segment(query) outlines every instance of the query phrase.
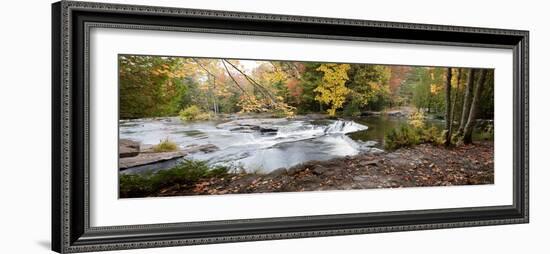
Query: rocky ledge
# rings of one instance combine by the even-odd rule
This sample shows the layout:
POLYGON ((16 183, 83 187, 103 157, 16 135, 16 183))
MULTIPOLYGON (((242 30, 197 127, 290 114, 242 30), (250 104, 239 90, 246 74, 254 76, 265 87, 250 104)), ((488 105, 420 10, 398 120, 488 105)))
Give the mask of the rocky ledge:
POLYGON ((254 174, 250 173, 230 174, 222 178, 210 178, 202 180, 190 185, 178 185, 165 188, 151 196, 202 195, 211 194, 248 193, 335 190, 413 187, 488 184, 494 183, 493 142, 486 142, 449 149, 439 146, 424 144, 411 148, 405 148, 392 152, 386 152, 375 154, 364 154, 323 161, 312 161, 286 169, 279 169, 267 174, 254 174))
POLYGON ((125 170, 131 168, 173 160, 179 159, 191 154, 200 152, 207 153, 215 151, 219 149, 218 147, 212 144, 196 145, 190 145, 177 151, 163 152, 156 152, 153 150, 153 146, 141 145, 135 141, 125 139, 121 139, 119 142, 119 170, 125 170))

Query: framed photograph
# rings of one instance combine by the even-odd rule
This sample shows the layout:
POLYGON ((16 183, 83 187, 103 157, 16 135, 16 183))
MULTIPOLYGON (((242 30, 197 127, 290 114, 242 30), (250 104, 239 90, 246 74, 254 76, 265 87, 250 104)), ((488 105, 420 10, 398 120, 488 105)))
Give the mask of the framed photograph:
POLYGON ((528 169, 528 31, 218 11, 65 1, 52 5, 52 250, 63 253, 356 234, 524 223, 529 220, 528 169))

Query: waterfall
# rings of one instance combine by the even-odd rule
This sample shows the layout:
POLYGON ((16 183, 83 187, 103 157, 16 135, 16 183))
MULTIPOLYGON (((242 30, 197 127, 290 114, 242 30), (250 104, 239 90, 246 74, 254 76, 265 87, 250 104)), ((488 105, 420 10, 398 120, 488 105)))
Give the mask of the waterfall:
POLYGON ((324 132, 328 134, 337 133, 345 134, 362 130, 366 130, 368 127, 364 125, 359 124, 352 121, 338 120, 332 124, 327 127, 326 128, 324 132))

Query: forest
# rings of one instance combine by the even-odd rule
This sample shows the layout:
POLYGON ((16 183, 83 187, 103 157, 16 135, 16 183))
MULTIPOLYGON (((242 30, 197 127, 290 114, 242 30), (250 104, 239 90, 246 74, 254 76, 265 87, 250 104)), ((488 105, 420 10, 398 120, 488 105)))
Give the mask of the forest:
MULTIPOLYGON (((157 152, 185 151, 185 162, 174 164, 181 169, 183 164, 204 162, 205 172, 213 172, 210 168, 237 167, 214 156, 188 155, 191 145, 203 149, 206 145, 214 150, 229 151, 234 147, 225 147, 214 130, 227 128, 238 135, 263 142, 258 148, 270 153, 276 148, 278 152, 295 149, 307 154, 307 142, 312 139, 321 140, 332 134, 350 137, 354 151, 343 155, 377 154, 371 151, 391 152, 400 149, 442 149, 453 153, 479 150, 492 160, 492 150, 494 106, 494 70, 453 67, 413 66, 347 63, 228 59, 131 55, 119 55, 119 112, 122 136, 146 146, 151 144, 157 152), (142 126, 163 118, 177 119, 181 135, 171 132, 140 133, 141 129, 123 129, 143 122, 142 126), (152 135, 150 140, 146 140, 147 135, 152 135), (376 138, 373 133, 380 133, 376 138)), ((239 161, 243 173, 249 175, 251 167, 268 174, 275 169, 260 156, 238 157, 237 152, 212 152, 219 157, 237 156, 231 162, 239 161)), ((312 161, 338 160, 341 156, 318 157, 306 155, 293 164, 277 163, 287 169, 312 161)), ((334 149, 336 155, 348 148, 331 144, 327 149, 334 149)), ((128 173, 127 180, 132 183, 141 176, 128 173)), ((173 195, 182 195, 181 191, 175 191, 173 195)), ((196 186, 198 180, 189 184, 196 186)), ((200 151, 196 154, 211 153, 200 151)))

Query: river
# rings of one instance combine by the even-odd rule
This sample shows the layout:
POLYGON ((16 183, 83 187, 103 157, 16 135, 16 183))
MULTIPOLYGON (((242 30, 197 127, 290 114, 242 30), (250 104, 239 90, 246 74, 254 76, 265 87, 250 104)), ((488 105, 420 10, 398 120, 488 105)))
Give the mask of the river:
POLYGON ((218 147, 217 151, 206 153, 197 153, 186 156, 187 159, 202 160, 207 161, 211 165, 220 165, 227 166, 235 170, 243 170, 247 172, 256 172, 267 173, 279 168, 287 168, 310 160, 326 160, 338 157, 355 155, 362 152, 379 151, 381 147, 385 131, 398 125, 405 119, 378 116, 346 120, 319 120, 304 118, 299 119, 269 118, 258 119, 256 118, 221 121, 182 122, 177 118, 166 118, 121 120, 119 124, 120 138, 135 140, 145 145, 154 145, 167 138, 177 144, 182 148, 192 145, 212 144, 218 147))

